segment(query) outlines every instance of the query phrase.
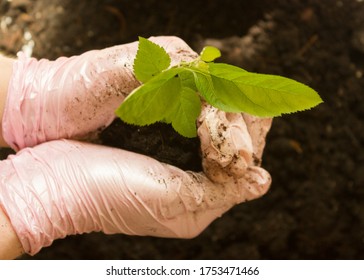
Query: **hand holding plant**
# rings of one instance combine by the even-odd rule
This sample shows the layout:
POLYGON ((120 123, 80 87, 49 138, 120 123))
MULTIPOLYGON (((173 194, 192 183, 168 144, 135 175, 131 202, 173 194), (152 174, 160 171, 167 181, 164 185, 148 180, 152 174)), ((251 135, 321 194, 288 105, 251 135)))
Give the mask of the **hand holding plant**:
POLYGON ((268 172, 256 165, 259 161, 250 160, 256 155, 261 153, 270 122, 257 124, 252 120, 228 120, 224 114, 216 116, 217 110, 211 107, 205 107, 206 117, 202 117, 199 132, 201 139, 201 149, 204 153, 204 165, 208 174, 212 175, 213 181, 202 172, 197 173, 183 170, 142 155, 114 148, 68 140, 55 140, 22 150, 8 159, 0 162, 2 180, 0 186, 0 206, 5 210, 26 253, 33 255, 44 247, 51 245, 54 240, 71 235, 99 231, 109 234, 122 233, 132 235, 142 235, 177 238, 191 238, 199 234, 213 221, 237 204, 258 198, 267 192, 271 182, 268 172), (221 123, 225 126, 223 135, 220 133, 221 123))
MULTIPOLYGON (((138 47, 138 42, 134 42, 99 50, 92 50, 78 56, 68 57, 61 57, 54 61, 43 59, 39 60, 27 57, 22 53, 18 53, 18 59, 13 62, 13 71, 8 90, 8 96, 3 117, 2 125, 5 141, 15 150, 60 138, 83 139, 97 138, 98 133, 112 122, 115 118, 115 111, 129 93, 140 85, 133 73, 133 64, 138 47)), ((193 59, 197 56, 182 39, 174 37, 153 37, 149 39, 164 47, 171 57, 171 64, 175 65, 182 61, 187 61, 193 59)))

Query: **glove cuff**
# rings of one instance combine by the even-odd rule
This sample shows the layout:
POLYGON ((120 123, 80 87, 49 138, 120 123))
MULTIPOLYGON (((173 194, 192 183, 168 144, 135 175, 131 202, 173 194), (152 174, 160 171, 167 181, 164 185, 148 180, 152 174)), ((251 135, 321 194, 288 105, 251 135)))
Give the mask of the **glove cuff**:
MULTIPOLYGON (((7 144, 13 149, 17 151, 25 147, 30 147, 48 140, 48 135, 52 135, 57 134, 59 124, 55 123, 50 124, 49 120, 54 119, 55 111, 49 105, 45 93, 57 88, 47 88, 53 76, 57 74, 59 67, 54 67, 54 62, 44 59, 39 60, 26 56, 22 51, 17 54, 18 58, 13 64, 13 73, 9 83, 6 103, 4 109, 2 124, 3 132, 3 137, 7 144)), ((58 65, 62 65, 67 58, 63 57, 57 60, 58 65)))

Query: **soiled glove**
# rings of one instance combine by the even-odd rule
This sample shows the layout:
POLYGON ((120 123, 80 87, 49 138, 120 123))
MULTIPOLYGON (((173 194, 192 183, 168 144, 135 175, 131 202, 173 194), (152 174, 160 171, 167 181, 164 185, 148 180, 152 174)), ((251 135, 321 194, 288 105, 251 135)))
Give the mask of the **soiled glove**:
POLYGON ((246 175, 246 170, 256 168, 261 165, 261 161, 265 144, 266 136, 271 126, 272 122, 272 118, 260 118, 245 114, 227 113, 219 110, 209 105, 204 104, 198 123, 199 128, 198 131, 201 142, 203 165, 204 172, 209 178, 215 182, 223 183, 235 178, 239 178, 246 175))
MULTIPOLYGON (((13 73, 9 84, 7 101, 5 106, 2 125, 4 139, 13 149, 17 150, 51 140, 64 138, 73 139, 90 138, 92 133, 96 133, 110 124, 115 117, 114 111, 131 91, 139 85, 133 74, 132 67, 138 46, 138 42, 127 44, 100 50, 89 51, 81 55, 68 58, 64 57, 51 61, 44 59, 38 60, 26 57, 23 53, 19 53, 18 57, 13 66, 13 73)), ((172 64, 190 60, 197 56, 186 43, 177 37, 152 37, 151 40, 165 48, 172 58, 172 64)))
POLYGON ((239 114, 226 114, 206 105, 198 122, 204 168, 207 175, 185 171, 145 156, 118 149, 68 140, 56 140, 23 150, 0 163, 0 205, 8 215, 26 253, 34 255, 43 247, 48 246, 56 239, 69 235, 94 231, 102 231, 109 234, 118 233, 180 238, 190 238, 199 234, 214 220, 236 204, 260 197, 269 189, 271 179, 268 173, 258 165, 263 148, 266 134, 270 126, 270 120, 263 120, 239 114))

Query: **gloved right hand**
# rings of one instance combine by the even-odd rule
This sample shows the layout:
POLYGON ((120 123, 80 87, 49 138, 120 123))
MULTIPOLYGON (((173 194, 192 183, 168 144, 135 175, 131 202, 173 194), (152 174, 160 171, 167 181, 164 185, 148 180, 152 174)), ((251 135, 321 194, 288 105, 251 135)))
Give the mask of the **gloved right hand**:
POLYGON ((99 231, 111 234, 118 233, 179 238, 190 238, 199 234, 213 221, 237 204, 260 197, 268 190, 271 180, 269 173, 258 166, 271 120, 254 118, 246 115, 224 113, 209 106, 205 106, 198 123, 198 133, 201 140, 201 149, 203 153, 203 164, 206 174, 185 171, 145 156, 114 148, 68 140, 59 140, 47 142, 31 148, 26 148, 5 160, 0 162, 0 207, 4 209, 26 253, 34 255, 43 247, 51 245, 55 239, 63 238, 68 235, 99 231))

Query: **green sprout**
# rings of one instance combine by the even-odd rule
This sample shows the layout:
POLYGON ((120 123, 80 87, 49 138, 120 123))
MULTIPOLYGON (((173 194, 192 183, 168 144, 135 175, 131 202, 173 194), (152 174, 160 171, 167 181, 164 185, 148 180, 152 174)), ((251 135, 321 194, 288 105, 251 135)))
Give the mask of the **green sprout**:
POLYGON ((201 99, 222 111, 239 113, 243 112, 260 117, 275 117, 280 115, 310 109, 323 101, 316 91, 304 84, 285 77, 274 75, 253 73, 232 65, 212 62, 222 55, 217 48, 208 46, 203 49, 199 57, 190 62, 182 62, 178 65, 170 67, 171 59, 163 48, 147 39, 139 37, 139 44, 137 54, 134 63, 134 73, 136 77, 142 84, 127 97, 116 111, 117 116, 127 123, 142 126, 160 122, 170 123, 177 132, 186 137, 196 137, 197 133, 196 126, 196 120, 201 113, 201 99))

